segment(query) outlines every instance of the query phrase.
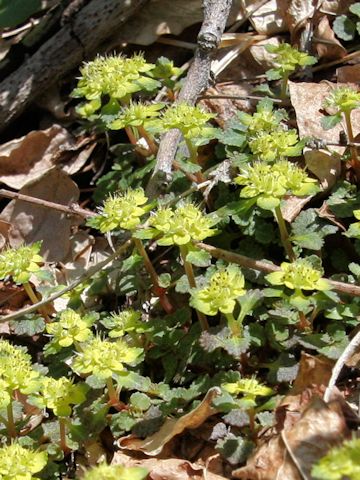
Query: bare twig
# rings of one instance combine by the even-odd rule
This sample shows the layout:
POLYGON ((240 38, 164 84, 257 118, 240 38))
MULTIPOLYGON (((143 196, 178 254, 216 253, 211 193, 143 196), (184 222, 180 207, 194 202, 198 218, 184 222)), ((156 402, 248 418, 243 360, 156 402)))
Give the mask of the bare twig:
POLYGON ((323 398, 325 402, 328 402, 330 399, 332 391, 340 374, 342 369, 346 363, 356 351, 360 345, 360 330, 353 338, 347 346, 333 367, 332 374, 327 387, 323 398))
POLYGON ((131 239, 129 239, 123 244, 112 254, 108 258, 92 267, 83 275, 69 285, 63 289, 44 299, 34 304, 19 310, 15 313, 0 317, 0 323, 1 323, 16 319, 32 312, 64 295, 66 293, 72 290, 82 283, 93 276, 99 271, 103 269, 109 263, 128 249, 133 243, 131 239))
POLYGON ((62 76, 80 64, 85 58, 89 57, 100 44, 120 29, 122 24, 142 5, 148 0, 92 0, 74 16, 71 22, 67 23, 54 35, 48 40, 14 72, 9 75, 0 85, 0 130, 4 128, 13 120, 24 111, 26 107, 62 76))
MULTIPOLYGON (((221 41, 221 36, 224 30, 232 2, 231 0, 203 0, 204 14, 204 20, 198 35, 198 46, 196 50, 194 60, 189 70, 186 80, 177 100, 177 102, 186 102, 193 105, 201 92, 205 89, 208 84, 210 74, 211 60, 213 55, 221 41)), ((153 174, 147 187, 147 193, 149 197, 154 198, 160 190, 160 185, 163 180, 168 181, 171 176, 173 162, 181 135, 178 130, 171 130, 164 135, 160 143, 157 159, 153 174)))
MULTIPOLYGON (((215 258, 222 259, 237 264, 246 268, 249 268, 267 273, 269 273, 280 270, 280 267, 272 263, 259 260, 255 260, 245 256, 225 250, 200 242, 195 245, 206 251, 215 258)), ((360 297, 360 286, 327 279, 326 279, 333 289, 338 292, 353 296, 356 296, 360 297)))
POLYGON ((69 215, 77 215, 86 218, 97 214, 93 212, 88 210, 83 209, 76 204, 75 203, 68 206, 52 202, 42 199, 14 192, 4 189, 0 189, 0 196, 3 197, 17 200, 22 201, 40 206, 45 208, 49 208, 65 213, 69 215))

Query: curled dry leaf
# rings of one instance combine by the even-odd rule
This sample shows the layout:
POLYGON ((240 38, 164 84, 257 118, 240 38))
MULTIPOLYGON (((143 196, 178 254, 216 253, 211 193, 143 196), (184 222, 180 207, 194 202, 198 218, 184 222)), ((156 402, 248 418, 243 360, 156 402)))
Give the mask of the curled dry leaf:
POLYGON ((304 148, 304 154, 305 162, 308 169, 311 172, 319 179, 321 186, 324 190, 328 190, 335 184, 341 173, 341 158, 339 154, 330 152, 323 149, 315 150, 308 148, 304 148))
POLYGON ((163 480, 167 479, 176 480, 202 480, 205 478, 208 480, 225 480, 225 477, 211 472, 203 467, 183 459, 171 458, 173 459, 160 459, 156 458, 146 459, 136 459, 129 456, 118 450, 114 455, 111 465, 121 464, 127 467, 141 467, 146 468, 149 472, 148 480, 163 480))
POLYGON ((309 404, 296 421, 289 422, 281 432, 259 446, 245 467, 235 470, 232 475, 236 478, 250 480, 283 480, 300 480, 304 478, 311 478, 309 475, 312 465, 324 455, 330 447, 335 445, 348 436, 348 431, 340 402, 336 401, 327 404, 315 395, 309 404))
MULTIPOLYGON (((17 200, 12 200, 1 213, 1 219, 11 223, 8 234, 10 246, 16 247, 23 243, 29 244, 42 239, 42 254, 47 261, 62 261, 69 250, 70 244, 69 240, 71 228, 79 219, 74 217, 69 217, 65 214, 52 209, 17 200)), ((79 191, 78 187, 65 172, 53 168, 49 173, 31 184, 21 189, 19 193, 64 205, 77 202, 79 197, 79 191)))
POLYGON ((246 14, 250 17, 250 21, 256 31, 260 34, 272 35, 286 31, 287 27, 284 21, 282 10, 279 7, 277 0, 271 0, 266 2, 260 1, 248 0, 244 1, 246 14))
POLYGON ((348 436, 348 431, 340 402, 334 401, 328 404, 318 397, 314 397, 310 405, 303 413, 297 424, 293 428, 288 431, 283 430, 281 436, 287 450, 298 469, 301 473, 303 478, 310 478, 312 466, 321 458, 324 456, 331 447, 339 444, 341 440, 348 436))
MULTIPOLYGON (((32 131, 23 137, 15 139, 7 143, 0 146, 0 181, 12 188, 19 189, 25 186, 26 184, 38 179, 44 175, 55 165, 60 164, 68 152, 74 152, 89 141, 79 142, 65 129, 58 125, 54 125, 46 130, 32 131)), ((79 155, 72 154, 66 159, 68 164, 63 166, 64 170, 72 174, 79 170, 87 160, 88 156, 82 155, 78 161, 79 155), (77 164, 75 170, 73 164, 77 164)))
POLYGON ((302 210, 305 205, 311 200, 313 196, 299 197, 291 195, 287 196, 281 207, 283 217, 287 222, 291 223, 299 214, 302 210))
POLYGON ((209 390, 200 404, 194 409, 187 414, 177 419, 168 418, 162 426, 159 431, 143 440, 137 438, 132 435, 119 439, 118 444, 120 448, 130 450, 138 450, 150 456, 156 456, 161 452, 165 444, 171 440, 175 436, 181 433, 186 429, 193 429, 198 427, 210 416, 218 412, 213 406, 211 406, 212 401, 222 393, 218 387, 214 387, 209 390))
POLYGON ((331 60, 343 58, 347 53, 346 49, 342 45, 336 37, 330 25, 329 20, 327 16, 322 16, 319 21, 315 22, 316 26, 314 32, 314 36, 316 39, 314 43, 317 55, 320 59, 324 59, 331 60))

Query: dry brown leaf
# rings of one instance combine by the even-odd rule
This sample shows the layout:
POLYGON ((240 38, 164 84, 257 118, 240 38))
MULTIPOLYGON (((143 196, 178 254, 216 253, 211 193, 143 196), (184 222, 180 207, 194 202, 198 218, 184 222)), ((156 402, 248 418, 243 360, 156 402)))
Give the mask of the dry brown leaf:
POLYGON ((221 393, 219 387, 214 387, 209 390, 200 404, 194 409, 187 414, 177 419, 168 418, 162 426, 159 431, 143 440, 137 438, 132 435, 119 439, 118 444, 120 448, 124 449, 141 451, 150 456, 156 456, 161 452, 165 444, 171 440, 175 436, 181 433, 186 429, 193 429, 198 427, 210 416, 216 413, 218 411, 211 406, 212 401, 221 393))
MULTIPOLYGON (((335 84, 330 82, 310 83, 299 83, 289 82, 290 99, 295 110, 300 138, 309 137, 313 137, 322 140, 326 142, 335 143, 339 141, 340 132, 344 130, 344 125, 340 123, 330 130, 324 130, 321 125, 321 120, 324 115, 322 112, 324 99, 328 96, 332 89, 344 85, 342 84, 335 84)), ((352 111, 352 123, 355 136, 360 132, 360 109, 352 111)), ((329 146, 329 151, 334 151, 340 154, 344 153, 345 147, 341 146, 331 146, 329 146)))
MULTIPOLYGON (((9 231, 9 242, 12 247, 16 247, 23 243, 32 243, 42 239, 42 246, 41 253, 48 262, 61 261, 66 256, 70 246, 69 238, 71 226, 79 220, 74 217, 69 217, 65 214, 49 208, 45 208, 40 206, 17 200, 12 200, 1 213, 1 219, 7 221, 11 224, 9 231)), ((66 173, 60 170, 52 169, 49 173, 33 183, 21 189, 19 193, 64 205, 68 205, 78 201, 79 195, 79 191, 78 187, 70 178, 66 173)))
POLYGON ((309 171, 313 173, 319 180, 323 190, 328 190, 336 183, 341 173, 341 159, 339 154, 331 153, 327 150, 316 150, 308 148, 304 148, 304 156, 306 165, 309 171))
POLYGON ((315 356, 302 352, 298 372, 290 393, 294 395, 298 394, 304 391, 305 389, 313 387, 314 385, 321 386, 326 386, 330 378, 334 362, 326 358, 315 356))
MULTIPOLYGON (((158 36, 169 34, 178 35, 186 28, 193 24, 202 22, 203 18, 202 1, 200 0, 169 0, 152 0, 146 4, 127 22, 123 26, 120 33, 111 41, 112 45, 120 44, 125 42, 141 45, 149 45, 157 40, 158 36)), ((237 18, 241 3, 240 0, 234 0, 228 23, 230 24, 237 18)))
POLYGON ((306 29, 309 25, 312 18, 314 14, 315 10, 314 2, 310 2, 301 0, 278 0, 278 5, 279 9, 282 13, 285 23, 291 35, 292 43, 296 42, 299 37, 300 31, 306 29))
POLYGON ((305 205, 314 197, 312 196, 300 197, 289 195, 285 200, 281 207, 281 211, 284 219, 290 223, 297 217, 302 210, 305 205))
POLYGON ((282 438, 291 457, 301 473, 303 478, 310 478, 312 466, 332 447, 340 443, 342 439, 348 436, 348 431, 340 402, 334 401, 328 404, 318 397, 314 397, 310 405, 303 413, 300 419, 291 430, 282 432, 282 438))
MULTIPOLYGON (((44 175, 53 167, 61 161, 67 152, 73 152, 80 148, 87 140, 77 143, 67 130, 58 125, 54 125, 46 130, 32 131, 23 137, 15 139, 7 143, 0 146, 0 182, 4 183, 10 187, 15 189, 19 189, 44 175)), ((63 167, 65 171, 67 169, 72 174, 79 170, 89 157, 82 155, 79 162, 76 154, 72 153, 68 159, 68 165, 63 167), (75 162, 76 168, 73 167, 75 162)))
POLYGON ((356 88, 358 88, 360 76, 360 64, 357 64, 353 65, 348 65, 340 67, 336 70, 337 77, 337 81, 340 83, 351 83, 356 88))
POLYGON ((347 54, 346 50, 335 36, 334 32, 330 26, 329 20, 327 16, 323 16, 316 22, 316 26, 314 30, 314 37, 316 37, 317 42, 314 42, 317 55, 320 58, 330 60, 339 59, 343 57, 347 54))
POLYGON ((263 5, 256 9, 256 4, 261 4, 262 2, 255 2, 252 0, 246 0, 244 3, 246 12, 249 14, 254 11, 250 16, 250 20, 255 30, 260 34, 272 35, 286 31, 287 27, 284 21, 282 10, 279 7, 277 0, 271 0, 264 3, 263 5))
POLYGON ((202 480, 205 478, 208 480, 225 480, 225 477, 219 475, 211 472, 203 467, 183 459, 171 458, 173 459, 160 459, 156 458, 148 459, 136 459, 132 458, 120 451, 115 453, 111 464, 116 465, 120 464, 128 467, 132 467, 136 466, 148 469, 149 473, 148 478, 152 480, 202 480))
POLYGON ((250 480, 302 480, 301 477, 285 449, 280 436, 274 436, 274 437, 266 440, 249 459, 246 466, 235 470, 232 473, 232 477, 239 479, 250 480))

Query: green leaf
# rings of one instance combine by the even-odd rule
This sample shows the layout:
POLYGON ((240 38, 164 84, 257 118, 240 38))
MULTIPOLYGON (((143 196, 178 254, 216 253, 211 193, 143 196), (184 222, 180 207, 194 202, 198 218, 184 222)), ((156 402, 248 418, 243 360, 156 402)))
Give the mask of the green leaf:
POLYGON ((236 465, 244 463, 247 459, 252 451, 254 447, 253 442, 247 440, 240 436, 236 436, 232 433, 228 433, 226 437, 218 441, 216 445, 216 450, 220 452, 223 457, 232 465, 236 465))
POLYGON ((130 431, 137 422, 137 418, 133 416, 129 413, 125 411, 118 413, 111 416, 110 424, 110 428, 112 433, 115 438, 117 438, 125 433, 130 431))
POLYGON ((350 4, 349 11, 359 17, 360 17, 360 2, 358 2, 351 5, 350 4))
POLYGON ((207 252, 204 250, 197 249, 193 249, 187 254, 186 259, 188 262, 198 267, 206 267, 210 265, 211 261, 211 255, 207 252))
POLYGON ((342 15, 337 17, 333 23, 333 30, 337 36, 343 40, 348 41, 352 40, 354 38, 355 32, 355 25, 346 15, 342 15))
POLYGON ((265 72, 266 78, 270 81, 274 80, 278 80, 282 78, 281 71, 280 73, 279 69, 273 68, 274 69, 269 69, 269 70, 265 72))
POLYGON ((15 27, 21 23, 27 20, 30 16, 42 9, 41 0, 0 0, 0 28, 4 28, 8 27, 10 28, 15 27))
POLYGON ((132 407, 133 407, 138 410, 143 411, 144 411, 148 410, 151 405, 151 401, 149 397, 145 394, 140 392, 136 392, 131 395, 129 400, 132 407))
POLYGON ((25 316, 21 319, 10 322, 11 330, 17 335, 27 336, 31 336, 35 335, 44 331, 45 327, 45 322, 43 318, 37 315, 31 314, 25 316))
POLYGON ((328 223, 319 217, 315 209, 308 209, 302 211, 294 221, 292 224, 292 230, 291 241, 303 248, 314 250, 320 250, 324 244, 324 238, 328 235, 334 234, 338 230, 337 226, 328 223))
POLYGON ((339 113, 338 113, 334 115, 323 116, 321 119, 321 125, 324 130, 329 130, 333 128, 342 121, 342 116, 340 111, 339 113))
POLYGON ((250 337, 247 327, 244 328, 243 337, 236 337, 231 334, 230 329, 226 327, 219 330, 219 328, 211 329, 202 333, 199 342, 203 349, 208 352, 212 352, 219 348, 223 349, 233 357, 238 358, 241 354, 246 352, 250 345, 250 337))
POLYGON ((332 193, 328 199, 327 203, 331 210, 337 217, 344 218, 349 217, 353 217, 353 211, 360 208, 360 192, 358 192, 356 186, 346 181, 342 181, 337 183, 332 193))

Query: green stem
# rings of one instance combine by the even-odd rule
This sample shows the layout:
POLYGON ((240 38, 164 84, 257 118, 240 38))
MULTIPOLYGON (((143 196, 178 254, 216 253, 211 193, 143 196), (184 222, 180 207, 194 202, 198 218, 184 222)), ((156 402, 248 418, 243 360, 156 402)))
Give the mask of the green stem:
MULTIPOLYGON (((35 304, 39 302, 39 299, 33 289, 30 283, 28 282, 27 282, 23 284, 23 286, 25 291, 32 303, 35 304)), ((39 313, 43 316, 46 321, 46 322, 50 323, 51 321, 49 317, 46 312, 45 313, 43 309, 38 309, 39 313)))
POLYGON ((198 164, 198 160, 197 149, 194 145, 191 140, 185 138, 185 142, 189 151, 191 163, 198 164))
POLYGON ((139 133, 146 141, 148 145, 149 149, 152 154, 156 155, 158 151, 158 148, 153 138, 142 125, 137 127, 139 133))
POLYGON ((160 287, 158 276, 156 271, 147 253, 141 240, 133 237, 133 240, 136 248, 143 259, 145 268, 149 275, 151 279, 155 292, 154 292, 159 298, 161 304, 166 313, 170 313, 174 310, 168 298, 165 293, 165 290, 160 287))
POLYGON ((109 400, 111 404, 117 404, 119 399, 118 400, 118 395, 115 388, 112 377, 109 377, 106 382, 108 391, 109 400))
POLYGON ((7 429, 9 436, 13 439, 17 437, 17 434, 14 420, 13 409, 13 400, 11 399, 9 404, 7 407, 7 429))
POLYGON ((63 452, 67 452, 69 449, 66 442, 66 417, 59 417, 58 419, 59 423, 60 437, 60 444, 59 442, 60 447, 63 452))
POLYGON ((299 327, 299 330, 304 331, 309 329, 310 327, 311 329, 311 324, 307 318, 306 317, 305 313, 301 311, 299 311, 299 319, 300 319, 298 327, 299 327))
MULTIPOLYGON (((192 264, 186 260, 187 252, 188 254, 188 249, 186 245, 183 245, 179 246, 181 257, 183 261, 184 267, 185 272, 188 279, 189 284, 191 288, 196 288, 196 282, 193 270, 192 264)), ((196 310, 197 316, 203 331, 208 330, 209 327, 208 322, 206 317, 203 313, 196 310)))
POLYGON ((275 215, 278 225, 282 244, 288 256, 290 261, 295 261, 296 257, 289 239, 289 235, 287 229, 284 218, 283 217, 280 206, 276 206, 274 211, 275 215))
POLYGON ((233 313, 229 313, 225 314, 228 324, 229 327, 231 331, 232 335, 237 336, 241 336, 242 332, 242 321, 236 320, 235 319, 233 315, 233 313))
POLYGON ((287 90, 288 80, 288 76, 284 76, 281 82, 280 98, 283 100, 285 100, 287 97, 287 90))

